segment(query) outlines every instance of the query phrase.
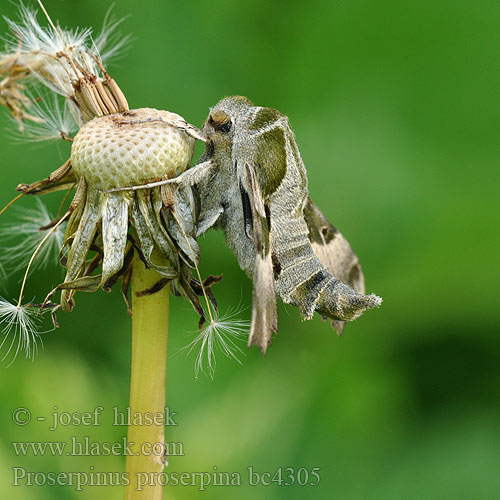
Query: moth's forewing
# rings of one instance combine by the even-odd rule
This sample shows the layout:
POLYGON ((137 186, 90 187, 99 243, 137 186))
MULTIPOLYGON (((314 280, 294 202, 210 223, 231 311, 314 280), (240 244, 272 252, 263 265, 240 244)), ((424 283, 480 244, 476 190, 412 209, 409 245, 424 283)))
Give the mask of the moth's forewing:
POLYGON ((248 201, 250 213, 244 218, 252 225, 252 234, 255 250, 255 264, 253 276, 254 287, 253 293, 252 318, 248 345, 257 344, 264 354, 271 341, 272 331, 276 332, 278 328, 278 320, 271 251, 269 226, 266 214, 264 201, 254 168, 247 164, 244 169, 243 176, 241 182, 242 198, 248 201))

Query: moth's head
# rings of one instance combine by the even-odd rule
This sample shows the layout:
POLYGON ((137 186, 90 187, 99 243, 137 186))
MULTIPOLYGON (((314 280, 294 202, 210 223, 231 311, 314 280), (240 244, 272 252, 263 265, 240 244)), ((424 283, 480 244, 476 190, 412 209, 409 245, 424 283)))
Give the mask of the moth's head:
POLYGON ((233 96, 224 98, 211 109, 202 131, 207 138, 207 150, 210 151, 230 148, 235 131, 235 125, 237 125, 239 120, 244 118, 254 106, 252 102, 247 98, 242 96, 233 96))

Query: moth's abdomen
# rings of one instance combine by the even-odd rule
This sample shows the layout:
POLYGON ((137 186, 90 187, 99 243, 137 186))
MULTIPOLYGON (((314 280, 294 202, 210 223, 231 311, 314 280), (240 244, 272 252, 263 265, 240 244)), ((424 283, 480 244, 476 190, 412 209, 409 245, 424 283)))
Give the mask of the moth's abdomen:
POLYGON ((368 309, 378 307, 382 304, 382 299, 374 294, 368 295, 359 294, 353 289, 330 275, 330 278, 322 290, 316 303, 316 311, 320 314, 338 320, 349 321, 357 319, 360 316, 368 309))
POLYGON ((304 319, 311 319, 315 311, 322 315, 338 320, 348 321, 356 319, 367 309, 377 307, 381 304, 381 299, 374 295, 364 295, 359 293, 333 276, 321 263, 312 250, 310 243, 308 241, 304 243, 302 253, 308 248, 308 257, 296 258, 287 265, 282 259, 280 263, 282 280, 278 279, 277 289, 284 301, 298 306, 304 319))
POLYGON ((366 310, 371 308, 378 307, 381 303, 381 299, 374 295, 365 295, 357 293, 354 289, 337 279, 325 269, 321 268, 312 274, 310 278, 298 285, 292 294, 292 296, 301 310, 305 319, 310 319, 315 311, 322 315, 338 320, 347 321, 355 320, 366 310))
POLYGON ((299 216, 291 217, 281 213, 281 217, 275 217, 275 241, 273 259, 276 284, 276 290, 284 302, 293 304, 300 308, 303 319, 311 319, 315 311, 322 315, 338 320, 348 321, 356 319, 367 309, 379 306, 381 302, 380 298, 374 295, 367 296, 357 292, 349 286, 343 283, 327 270, 314 252, 309 239, 307 226, 303 218, 299 216))

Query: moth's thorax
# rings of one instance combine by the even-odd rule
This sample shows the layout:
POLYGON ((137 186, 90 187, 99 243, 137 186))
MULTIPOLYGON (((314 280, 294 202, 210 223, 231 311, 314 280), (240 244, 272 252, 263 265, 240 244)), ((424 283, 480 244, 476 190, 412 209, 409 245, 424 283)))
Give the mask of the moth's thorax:
POLYGON ((142 184, 167 177, 175 177, 184 171, 190 164, 194 150, 195 140, 175 124, 184 121, 179 115, 165 111, 148 108, 142 108, 121 113, 95 118, 82 127, 75 137, 72 145, 71 160, 72 166, 78 176, 83 176, 88 183, 101 190, 142 184))

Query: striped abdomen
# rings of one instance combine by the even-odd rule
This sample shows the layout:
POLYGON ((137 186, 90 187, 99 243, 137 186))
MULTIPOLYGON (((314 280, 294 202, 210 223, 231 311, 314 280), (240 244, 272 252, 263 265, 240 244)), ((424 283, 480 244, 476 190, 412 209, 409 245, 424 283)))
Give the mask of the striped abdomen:
MULTIPOLYGON (((276 283, 276 291, 284 302, 291 303, 300 308, 303 319, 310 319, 315 311, 324 316, 339 320, 347 321, 356 319, 367 309, 380 305, 380 299, 373 295, 363 295, 339 280, 325 268, 313 250, 305 221, 293 220, 293 227, 301 229, 300 233, 296 232, 281 235, 281 241, 273 247, 273 265, 276 283)), ((285 227, 290 227, 290 222, 285 227)))

